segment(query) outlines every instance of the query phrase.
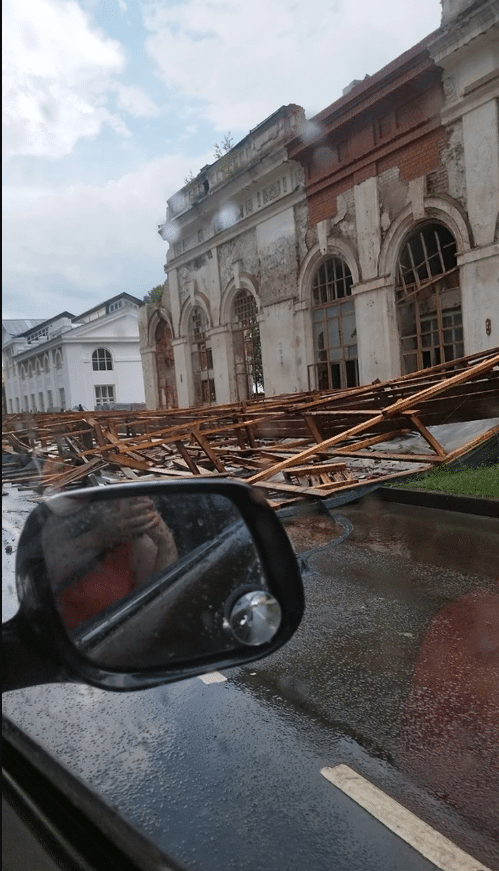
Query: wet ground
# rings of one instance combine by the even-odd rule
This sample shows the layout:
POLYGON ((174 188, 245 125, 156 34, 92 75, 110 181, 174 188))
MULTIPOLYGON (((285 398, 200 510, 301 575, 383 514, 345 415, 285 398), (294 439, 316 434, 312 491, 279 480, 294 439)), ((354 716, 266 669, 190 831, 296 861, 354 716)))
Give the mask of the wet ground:
MULTIPOLYGON (((491 615, 489 596, 497 596, 499 520, 387 503, 372 497, 334 512, 309 512, 285 521, 301 562, 307 601, 305 618, 294 638, 272 657, 225 673, 225 682, 205 685, 199 678, 163 688, 123 695, 74 686, 39 687, 10 694, 5 701, 6 711, 165 848, 199 871, 276 871, 291 869, 430 869, 434 867, 340 794, 319 775, 321 767, 345 762, 491 868, 499 869, 497 794, 488 788, 497 781, 498 744, 494 689, 497 647, 480 647, 482 707, 475 709, 452 675, 464 673, 461 662, 453 661, 447 683, 452 686, 453 716, 462 733, 446 755, 438 752, 410 767, 414 730, 435 742, 431 719, 420 720, 424 705, 414 707, 415 676, 423 677, 425 687, 448 673, 425 675, 421 652, 430 640, 429 659, 441 640, 435 618, 456 602, 465 602, 466 614, 474 615, 472 595, 481 597, 491 615), (439 790, 431 769, 440 757, 455 771, 458 786, 439 790)), ((15 545, 16 510, 20 519, 32 507, 12 491, 3 548, 15 545)), ((4 567, 4 584, 12 604, 12 578, 4 567)), ((450 703, 440 715, 443 728, 450 703)))

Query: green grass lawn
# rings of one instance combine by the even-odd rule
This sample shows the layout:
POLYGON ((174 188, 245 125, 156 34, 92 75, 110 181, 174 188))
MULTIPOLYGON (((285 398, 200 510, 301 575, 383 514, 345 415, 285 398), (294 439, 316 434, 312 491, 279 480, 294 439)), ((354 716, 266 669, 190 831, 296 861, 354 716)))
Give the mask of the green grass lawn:
POLYGON ((499 464, 483 466, 472 469, 453 471, 441 467, 427 472, 410 482, 398 486, 414 489, 431 490, 450 494, 492 498, 499 498, 499 464))

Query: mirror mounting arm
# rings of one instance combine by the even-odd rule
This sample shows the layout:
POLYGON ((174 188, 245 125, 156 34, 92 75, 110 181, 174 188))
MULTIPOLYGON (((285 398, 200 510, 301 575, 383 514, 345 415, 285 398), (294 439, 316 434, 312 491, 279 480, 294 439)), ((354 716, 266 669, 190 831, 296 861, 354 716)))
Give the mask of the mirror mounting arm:
POLYGON ((42 684, 65 682, 68 678, 61 668, 60 664, 55 663, 37 647, 35 643, 22 631, 21 621, 16 616, 2 625, 2 642, 3 664, 2 693, 42 684))

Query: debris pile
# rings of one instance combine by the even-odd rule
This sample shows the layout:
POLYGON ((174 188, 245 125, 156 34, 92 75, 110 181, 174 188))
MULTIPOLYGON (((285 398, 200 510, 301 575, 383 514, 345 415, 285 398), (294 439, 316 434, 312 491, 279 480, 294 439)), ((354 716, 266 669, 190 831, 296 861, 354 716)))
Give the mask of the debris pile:
POLYGON ((499 442, 499 348, 440 365, 393 380, 332 392, 310 392, 222 405, 182 409, 76 412, 7 416, 4 421, 2 479, 51 491, 88 484, 109 483, 132 479, 174 479, 201 476, 233 477, 262 487, 274 508, 299 500, 343 494, 343 501, 362 495, 363 489, 474 455, 487 446, 497 453, 499 442), (465 421, 476 421, 472 438, 465 421))

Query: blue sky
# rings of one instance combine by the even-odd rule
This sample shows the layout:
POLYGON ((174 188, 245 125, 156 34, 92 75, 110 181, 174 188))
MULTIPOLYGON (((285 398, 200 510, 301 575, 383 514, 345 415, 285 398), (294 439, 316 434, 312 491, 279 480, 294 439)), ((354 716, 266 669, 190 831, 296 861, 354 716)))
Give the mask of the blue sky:
POLYGON ((163 282, 166 244, 157 233, 157 225, 165 221, 166 199, 183 185, 185 176, 214 161, 214 146, 230 130, 234 143, 283 104, 302 104, 309 118, 339 97, 348 82, 372 74, 440 25, 439 0, 313 0, 101 0, 5 0, 3 7, 3 318, 48 318, 65 309, 77 314, 124 290, 141 298, 152 287, 163 282))

